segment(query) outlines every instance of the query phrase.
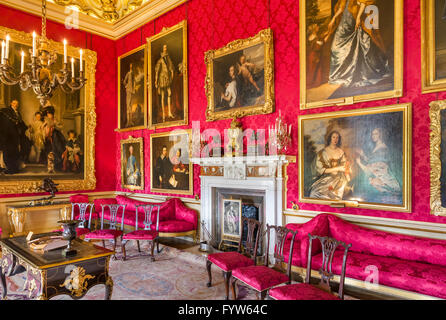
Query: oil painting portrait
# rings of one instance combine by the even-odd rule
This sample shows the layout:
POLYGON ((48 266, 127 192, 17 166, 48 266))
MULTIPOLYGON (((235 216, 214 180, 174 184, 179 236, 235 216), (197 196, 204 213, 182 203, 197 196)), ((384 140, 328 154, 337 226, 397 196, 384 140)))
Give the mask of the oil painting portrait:
POLYGON ((129 138, 121 141, 121 166, 122 188, 133 190, 144 190, 144 153, 143 151, 144 147, 143 138, 134 138, 130 136, 129 138))
POLYGON ((148 57, 149 61, 148 72, 150 80, 149 97, 149 113, 150 117, 149 128, 159 128, 183 125, 187 124, 188 120, 188 86, 187 63, 187 25, 185 20, 177 25, 163 31, 156 35, 147 39, 148 43, 148 57))
POLYGON ((410 154, 406 153, 408 140, 407 129, 408 125, 406 116, 409 111, 406 107, 397 107, 394 112, 380 112, 373 110, 351 112, 345 115, 341 113, 334 115, 327 114, 323 117, 304 116, 301 120, 301 132, 303 141, 301 147, 301 159, 303 179, 301 179, 301 191, 303 200, 322 200, 329 204, 333 202, 352 201, 360 204, 367 204, 387 206, 394 210, 406 208, 407 184, 407 166, 410 154))
POLYGON ((119 91, 119 121, 119 130, 132 130, 145 127, 147 115, 146 108, 146 50, 144 45, 123 55, 118 58, 119 81, 118 85, 119 91))
POLYGON ((385 0, 304 0, 301 8, 301 61, 305 61, 305 66, 301 70, 301 108, 306 108, 371 100, 398 95, 402 74, 400 69, 402 58, 399 54, 402 46, 402 37, 398 34, 400 26, 395 21, 399 21, 402 5, 400 0, 391 1, 385 0))
POLYGON ((237 40, 220 49, 206 52, 207 76, 207 86, 206 91, 208 99, 207 120, 214 120, 250 115, 271 113, 273 109, 273 100, 274 95, 272 33, 271 29, 265 29, 255 36, 247 39, 237 40))
POLYGON ((151 191, 158 192, 180 194, 191 195, 193 192, 193 185, 192 181, 193 173, 193 167, 189 157, 190 149, 190 130, 175 130, 170 132, 151 134, 150 153, 151 151, 151 191))

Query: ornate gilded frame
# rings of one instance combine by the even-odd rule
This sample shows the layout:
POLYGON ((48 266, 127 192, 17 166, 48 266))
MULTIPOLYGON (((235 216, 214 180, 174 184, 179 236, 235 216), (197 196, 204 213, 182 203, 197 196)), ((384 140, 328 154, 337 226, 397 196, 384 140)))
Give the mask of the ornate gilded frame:
POLYGON ((144 158, 144 144, 143 137, 135 138, 130 136, 126 139, 121 140, 121 186, 123 189, 136 190, 144 190, 145 182, 144 167, 145 169, 144 158), (139 158, 140 166, 141 181, 141 185, 137 186, 126 184, 125 180, 126 156, 124 148, 126 144, 132 144, 138 142, 140 149, 139 155, 135 155, 135 157, 139 158))
POLYGON ((221 239, 224 240, 230 240, 234 241, 235 240, 239 240, 241 236, 242 224, 242 200, 238 199, 223 199, 222 203, 221 224, 221 239), (239 235, 237 236, 232 234, 228 234, 224 232, 225 219, 225 215, 224 208, 226 202, 234 202, 239 203, 239 221, 238 219, 239 227, 239 235))
POLYGON ((442 133, 441 122, 441 111, 446 109, 446 100, 439 101, 434 101, 430 103, 429 115, 430 117, 430 165, 430 204, 431 214, 438 216, 446 216, 446 208, 442 206, 441 195, 441 184, 440 180, 442 171, 442 159, 440 158, 441 150, 442 133))
MULTIPOLYGON (((59 191, 95 190, 96 186, 95 165, 95 132, 96 124, 95 101, 95 88, 96 82, 95 78, 97 59, 97 52, 83 48, 83 58, 85 62, 85 76, 87 82, 84 88, 84 108, 85 122, 84 145, 84 175, 83 179, 53 179, 58 186, 59 191)), ((23 193, 31 193, 40 192, 36 189, 42 184, 41 179, 37 180, 18 180, 0 181, 0 194, 23 193)), ((8 33, 12 42, 32 47, 32 34, 0 26, 0 38, 4 39, 8 33)), ((49 49, 63 56, 64 51, 62 42, 58 42, 48 39, 49 49)), ((79 48, 67 45, 67 55, 79 59, 79 48)))
POLYGON ((300 98, 300 109, 310 109, 322 107, 350 105, 356 103, 390 98, 401 97, 403 92, 403 58, 404 54, 403 39, 404 32, 403 27, 403 0, 394 0, 395 7, 394 14, 394 89, 387 91, 347 97, 311 102, 307 102, 306 73, 306 49, 307 45, 306 41, 307 37, 306 18, 306 0, 302 0, 300 3, 299 15, 300 27, 300 98))
POLYGON ((193 164, 190 160, 191 158, 192 136, 192 129, 181 129, 179 130, 175 130, 166 132, 158 133, 154 133, 150 135, 150 186, 151 192, 165 193, 169 194, 184 195, 193 195, 193 188, 194 190, 193 181, 193 164), (187 134, 188 144, 189 154, 188 152, 189 160, 189 190, 182 190, 162 189, 153 187, 154 170, 153 151, 153 139, 156 138, 180 135, 187 134))
POLYGON ((161 32, 147 39, 148 65, 147 63, 148 77, 148 85, 149 117, 149 121, 148 125, 149 129, 165 128, 184 125, 188 125, 188 77, 188 56, 187 25, 187 20, 183 20, 178 24, 168 28, 164 27, 161 32), (154 124, 152 120, 153 91, 152 88, 152 54, 151 45, 153 41, 158 40, 182 28, 183 48, 183 120, 171 121, 164 123, 154 124))
POLYGON ((147 55, 146 44, 136 48, 118 57, 118 127, 117 131, 123 132, 137 130, 146 128, 147 124, 147 71, 146 73, 147 67, 147 55), (137 52, 142 51, 140 50, 144 50, 144 103, 143 107, 144 117, 144 124, 139 126, 124 128, 121 127, 121 68, 121 60, 137 52))
POLYGON ((412 205, 411 201, 412 195, 412 190, 411 185, 412 179, 411 175, 412 145, 412 106, 410 102, 404 104, 400 104, 362 109, 350 110, 308 115, 300 116, 299 120, 299 202, 306 203, 323 204, 335 207, 355 207, 378 210, 404 212, 411 212, 412 205), (309 198, 304 196, 304 133, 304 121, 308 120, 336 118, 341 118, 354 116, 378 114, 383 113, 390 113, 392 112, 403 112, 403 146, 403 155, 402 159, 403 165, 403 179, 402 194, 403 198, 402 205, 384 204, 370 203, 357 201, 343 200, 329 200, 309 198))
POLYGON ((207 71, 205 83, 205 90, 207 98, 206 121, 212 121, 233 118, 235 117, 240 118, 245 116, 263 114, 269 114, 274 112, 275 101, 274 90, 274 60, 273 33, 272 29, 268 28, 260 31, 257 35, 246 39, 241 39, 230 42, 225 46, 216 50, 210 50, 205 53, 205 60, 207 71), (213 61, 218 58, 246 48, 260 44, 264 43, 264 59, 265 103, 262 105, 247 106, 219 112, 215 111, 214 94, 214 65, 213 61))
POLYGON ((436 64, 435 53, 435 0, 421 0, 420 6, 421 8, 421 45, 422 85, 422 93, 428 93, 441 91, 446 89, 446 78, 436 80, 435 77, 436 64))

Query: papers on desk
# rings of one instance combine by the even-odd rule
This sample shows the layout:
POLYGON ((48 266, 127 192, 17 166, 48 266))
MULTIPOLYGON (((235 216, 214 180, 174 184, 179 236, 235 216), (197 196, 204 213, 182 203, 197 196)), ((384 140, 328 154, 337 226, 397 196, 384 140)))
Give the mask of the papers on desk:
POLYGON ((48 236, 44 237, 28 241, 28 244, 30 248, 37 251, 41 251, 45 252, 57 249, 63 248, 68 246, 68 240, 64 240, 61 236, 48 236))

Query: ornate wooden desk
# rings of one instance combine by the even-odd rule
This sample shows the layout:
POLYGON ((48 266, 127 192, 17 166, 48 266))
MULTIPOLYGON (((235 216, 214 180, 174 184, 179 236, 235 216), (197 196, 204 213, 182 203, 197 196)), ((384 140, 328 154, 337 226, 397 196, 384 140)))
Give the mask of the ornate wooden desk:
MULTIPOLYGON (((100 284, 105 284, 105 299, 110 300, 114 284, 108 272, 110 257, 115 252, 78 239, 72 240, 72 247, 77 250, 77 255, 66 259, 62 254, 62 249, 58 249, 44 253, 40 253, 29 248, 25 236, 0 239, 0 245, 2 249, 2 258, 0 266, 0 281, 2 289, 2 299, 6 299, 7 293, 6 276, 11 276, 26 271, 26 282, 24 288, 28 293, 28 298, 41 300, 49 299, 55 296, 64 294, 69 295, 74 299, 81 299, 91 287, 100 284)), ((36 238, 47 235, 54 235, 58 233, 48 233, 35 236, 36 238)))

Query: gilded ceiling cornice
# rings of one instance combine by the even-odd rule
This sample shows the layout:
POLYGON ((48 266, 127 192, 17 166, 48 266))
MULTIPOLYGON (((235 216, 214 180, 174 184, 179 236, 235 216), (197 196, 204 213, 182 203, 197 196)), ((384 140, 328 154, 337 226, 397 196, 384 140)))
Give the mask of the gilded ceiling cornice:
MULTIPOLYGON (((67 14, 65 4, 79 11, 78 18, 78 28, 80 29, 115 41, 159 16, 186 2, 188 0, 48 0, 53 2, 47 3, 47 19, 55 21, 64 24, 73 20, 69 12, 67 14), (115 19, 113 22, 108 22, 104 17, 112 15, 115 19), (138 2, 141 5, 137 8, 134 8, 138 2), (88 13, 87 5, 91 5, 88 13), (61 5, 53 3, 58 1, 61 5), (79 6, 84 6, 82 10, 79 6), (74 5, 75 2, 80 5, 74 5)), ((26 12, 36 15, 41 16, 41 0, 0 0, 1 4, 26 12)))

